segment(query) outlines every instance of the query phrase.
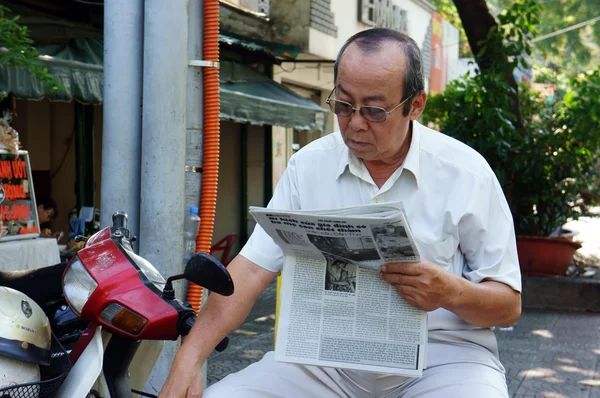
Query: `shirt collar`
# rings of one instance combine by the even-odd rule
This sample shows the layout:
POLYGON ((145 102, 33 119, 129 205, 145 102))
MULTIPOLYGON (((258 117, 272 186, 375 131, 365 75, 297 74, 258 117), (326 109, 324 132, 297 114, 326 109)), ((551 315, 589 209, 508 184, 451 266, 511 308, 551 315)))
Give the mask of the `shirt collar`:
MULTIPOLYGON (((412 135, 411 144, 405 160, 402 166, 405 169, 410 171, 414 176, 418 187, 420 178, 419 171, 420 134, 420 129, 421 125, 417 122, 413 120, 412 125, 412 135)), ((349 169, 351 164, 358 166, 357 162, 361 161, 353 155, 344 144, 344 149, 339 162, 336 175, 336 180, 349 169)), ((360 167, 356 167, 358 170, 360 167)))
MULTIPOLYGON (((345 173, 349 166, 351 159, 351 153, 348 148, 344 143, 342 152, 339 159, 339 162, 336 173, 336 179, 338 179, 345 173)), ((341 138, 342 142, 343 140, 343 135, 341 138)), ((337 133, 341 135, 341 132, 337 133)))
POLYGON ((412 135, 411 144, 405 160, 403 164, 404 169, 409 170, 414 176, 418 188, 420 177, 420 167, 419 169, 420 162, 419 158, 420 154, 420 145, 421 131, 422 125, 416 121, 412 121, 412 135))

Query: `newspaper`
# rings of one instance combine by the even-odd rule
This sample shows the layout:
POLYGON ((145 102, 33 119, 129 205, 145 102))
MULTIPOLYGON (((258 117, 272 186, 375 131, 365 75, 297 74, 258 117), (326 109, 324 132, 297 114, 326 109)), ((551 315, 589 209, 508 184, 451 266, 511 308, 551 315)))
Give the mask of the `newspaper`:
POLYGON ((279 211, 271 209, 251 207, 250 211, 255 219, 285 252, 277 331, 276 360, 295 363, 387 373, 413 377, 421 377, 427 348, 427 313, 407 304, 390 284, 377 277, 382 265, 391 262, 418 262, 420 257, 401 202, 382 205, 370 205, 325 211, 279 211))

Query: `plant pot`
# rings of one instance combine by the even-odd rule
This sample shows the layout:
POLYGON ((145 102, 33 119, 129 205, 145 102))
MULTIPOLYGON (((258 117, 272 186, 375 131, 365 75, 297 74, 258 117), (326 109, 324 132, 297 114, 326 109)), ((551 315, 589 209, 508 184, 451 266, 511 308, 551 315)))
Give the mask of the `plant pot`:
POLYGON ((569 266, 572 262, 575 251, 581 247, 580 243, 561 237, 547 237, 521 236, 517 238, 517 248, 521 271, 524 275, 552 276, 557 275, 564 275, 569 266))

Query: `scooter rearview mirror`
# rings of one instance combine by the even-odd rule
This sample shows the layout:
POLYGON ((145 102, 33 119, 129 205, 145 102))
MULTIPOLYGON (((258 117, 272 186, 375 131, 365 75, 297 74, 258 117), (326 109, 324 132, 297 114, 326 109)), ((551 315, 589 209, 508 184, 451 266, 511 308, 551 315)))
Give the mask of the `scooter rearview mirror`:
POLYGON ((184 275, 187 280, 221 295, 226 296, 233 294, 234 290, 234 285, 230 275, 224 266, 217 259, 210 255, 205 253, 196 253, 191 258, 186 265, 184 275))

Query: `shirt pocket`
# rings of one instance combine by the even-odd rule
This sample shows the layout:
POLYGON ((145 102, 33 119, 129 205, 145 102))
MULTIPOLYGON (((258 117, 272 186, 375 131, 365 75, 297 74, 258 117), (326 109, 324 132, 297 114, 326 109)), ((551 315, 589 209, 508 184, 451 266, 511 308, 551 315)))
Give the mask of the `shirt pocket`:
POLYGON ((421 256, 421 257, 433 263, 441 266, 447 268, 452 264, 452 260, 458 248, 458 239, 451 235, 446 235, 441 237, 439 240, 414 237, 421 256))

